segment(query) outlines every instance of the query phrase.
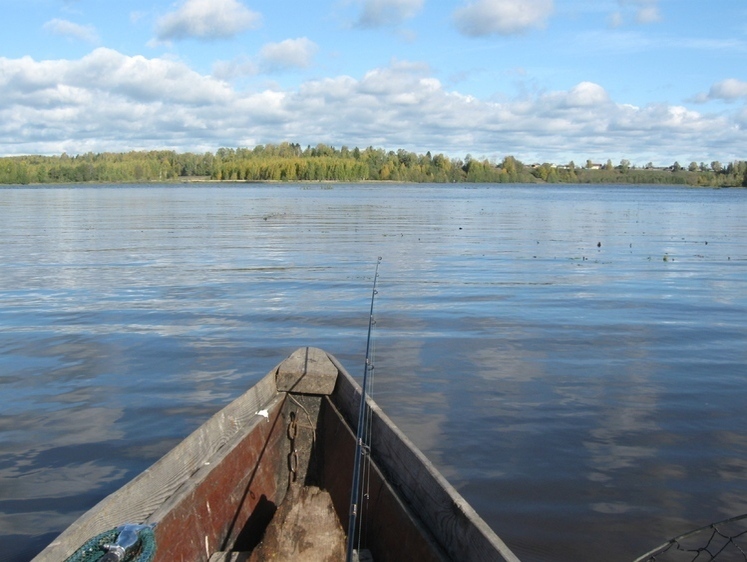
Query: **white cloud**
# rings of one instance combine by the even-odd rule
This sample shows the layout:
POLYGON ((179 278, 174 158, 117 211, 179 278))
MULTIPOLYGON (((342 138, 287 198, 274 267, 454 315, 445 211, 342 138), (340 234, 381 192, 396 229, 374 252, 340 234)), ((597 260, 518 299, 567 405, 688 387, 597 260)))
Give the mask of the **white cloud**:
POLYGON ((213 65, 212 72, 212 76, 220 80, 230 81, 239 78, 256 75, 259 71, 259 67, 251 58, 244 56, 239 56, 232 60, 228 61, 216 61, 213 65))
POLYGON ((375 27, 396 25, 400 24, 405 20, 413 17, 423 8, 424 0, 364 0, 361 14, 357 22, 360 27, 375 27))
POLYGON ((63 19, 53 19, 44 24, 43 29, 48 32, 55 35, 76 39, 91 43, 99 43, 99 37, 94 27, 89 25, 82 25, 63 19))
POLYGON ((185 0, 176 11, 166 14, 158 20, 156 28, 157 39, 163 41, 177 40, 191 38, 209 40, 232 37, 244 31, 258 27, 261 22, 261 15, 249 9, 237 0, 185 0))
POLYGON ((220 80, 233 81, 241 78, 258 75, 262 72, 271 73, 294 69, 304 69, 310 67, 313 63, 313 58, 318 50, 318 45, 305 37, 285 40, 278 43, 269 43, 263 46, 258 56, 254 58, 242 55, 227 61, 217 61, 213 64, 212 76, 220 80))
POLYGON ((719 99, 727 101, 734 101, 740 98, 747 98, 747 82, 731 78, 722 81, 712 85, 708 95, 708 99, 719 99))
POLYGON ((148 59, 142 56, 127 56, 110 49, 99 48, 79 61, 71 64, 62 79, 78 87, 105 91, 110 95, 118 95, 138 103, 174 103, 198 106, 226 102, 234 95, 227 86, 195 72, 182 63, 160 58, 148 59), (92 86, 87 86, 90 80, 94 82, 92 86))
POLYGON ((610 15, 609 19, 609 23, 610 27, 615 28, 621 27, 624 23, 624 18, 621 12, 615 12, 610 15))
MULTIPOLYGON (((198 74, 181 62, 159 58, 130 57, 103 47, 78 60, 36 61, 30 58, 0 60, 0 154, 49 153, 168 148, 184 151, 215 150, 219 147, 284 141, 355 146, 376 146, 462 155, 469 153, 500 157, 510 153, 525 161, 566 161, 590 158, 670 163, 675 160, 731 160, 745 157, 737 151, 747 144, 746 112, 713 115, 666 104, 638 107, 614 101, 602 85, 584 81, 567 90, 529 94, 495 103, 446 89, 426 64, 400 61, 368 71, 361 77, 341 76, 310 81, 293 90, 238 91, 219 78, 198 74)), ((734 98, 745 94, 745 82, 725 81, 714 86, 712 94, 734 98)))
POLYGON ((564 101, 568 107, 573 107, 577 108, 586 107, 602 107, 611 102, 609 96, 602 86, 589 82, 582 82, 571 89, 567 94, 563 94, 564 101))
POLYGON ((475 0, 454 11, 453 17, 454 22, 459 31, 465 35, 475 37, 495 34, 506 35, 522 33, 532 28, 543 27, 553 10, 553 0, 475 0))
POLYGON ((141 56, 129 57, 109 49, 99 48, 80 60, 34 61, 27 57, 14 60, 0 58, 0 96, 4 101, 0 114, 2 135, 8 135, 21 145, 27 144, 32 152, 48 152, 52 146, 65 146, 64 150, 78 151, 72 148, 79 143, 85 147, 89 141, 105 146, 111 143, 137 145, 140 132, 155 142, 168 136, 167 130, 190 128, 182 120, 196 119, 191 127, 198 127, 205 114, 231 102, 234 94, 224 83, 201 76, 181 63, 160 59, 147 59, 141 56), (163 134, 153 129, 156 123, 165 128, 163 134))
POLYGON ((657 23, 655 22, 661 21, 661 15, 657 6, 653 3, 649 3, 649 4, 641 6, 639 8, 636 15, 636 22, 642 24, 657 23))
POLYGON ((630 16, 636 24, 651 24, 663 20, 658 5, 658 0, 617 0, 621 10, 612 13, 609 19, 610 26, 614 28, 619 27, 625 24, 628 18, 625 16, 630 16))
POLYGON ((284 70, 294 68, 308 68, 312 64, 314 56, 318 49, 317 44, 305 37, 285 40, 278 43, 270 43, 263 46, 260 52, 260 58, 262 62, 262 67, 269 71, 273 71, 284 70))

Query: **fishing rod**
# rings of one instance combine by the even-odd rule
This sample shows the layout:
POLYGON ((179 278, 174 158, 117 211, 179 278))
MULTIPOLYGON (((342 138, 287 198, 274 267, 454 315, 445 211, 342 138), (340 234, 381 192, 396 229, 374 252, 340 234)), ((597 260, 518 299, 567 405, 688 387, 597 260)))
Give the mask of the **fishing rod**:
POLYGON ((364 452, 364 440, 366 421, 365 411, 366 407, 366 396, 368 384, 368 376, 373 367, 370 356, 370 352, 372 329, 375 323, 373 314, 375 297, 378 293, 376 289, 379 265, 383 258, 379 257, 376 264, 371 298, 365 361, 357 427, 355 452, 350 505, 347 542, 346 562, 353 562, 355 547, 355 534, 359 509, 359 500, 361 484, 361 463, 364 452))

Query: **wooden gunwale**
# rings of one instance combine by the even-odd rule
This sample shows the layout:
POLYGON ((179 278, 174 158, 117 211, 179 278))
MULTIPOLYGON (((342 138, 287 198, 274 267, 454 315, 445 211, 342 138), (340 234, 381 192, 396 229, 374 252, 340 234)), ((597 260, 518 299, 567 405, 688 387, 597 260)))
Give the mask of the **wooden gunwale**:
MULTIPOLYGON (((466 562, 520 562, 517 557, 425 456, 394 424, 372 399, 368 401, 372 411, 372 457, 387 480, 410 508, 417 514, 426 528, 430 529, 450 558, 466 562)), ((327 354, 340 373, 332 400, 346 419, 352 430, 356 430, 361 388, 334 356, 327 354)))
MULTIPOLYGON (((277 392, 275 380, 276 367, 245 393, 218 412, 153 465, 121 488, 106 497, 72 524, 34 558, 32 562, 59 562, 64 560, 88 540, 98 534, 126 523, 157 523, 156 536, 158 547, 157 560, 163 559, 161 544, 171 541, 160 526, 161 520, 168 519, 168 506, 184 499, 187 486, 193 487, 195 482, 204 481, 218 467, 216 454, 226 455, 247 437, 272 425, 269 416, 275 420, 285 395, 277 392), (263 410, 268 410, 268 419, 257 413, 263 410)), ((205 554, 204 537, 200 537, 199 552, 205 554)), ((197 560, 200 558, 187 558, 184 560, 197 560)), ((195 510, 194 516, 201 515, 195 510)))

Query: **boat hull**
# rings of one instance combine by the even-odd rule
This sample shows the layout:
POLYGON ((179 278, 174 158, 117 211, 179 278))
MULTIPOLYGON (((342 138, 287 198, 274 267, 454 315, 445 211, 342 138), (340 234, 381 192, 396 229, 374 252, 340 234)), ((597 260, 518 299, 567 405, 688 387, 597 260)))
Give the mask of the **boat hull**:
MULTIPOLYGON (((37 562, 63 561, 90 537, 124 523, 154 523, 158 561, 203 561, 230 560, 229 551, 249 553, 257 549, 265 530, 285 499, 296 501, 301 487, 315 487, 327 492, 343 534, 347 525, 355 446, 355 429, 361 388, 334 357, 317 348, 301 348, 271 371, 259 383, 214 416, 149 469, 86 513, 33 560, 37 562)), ((371 400, 371 469, 361 509, 362 546, 368 549, 376 561, 419 560, 501 561, 516 562, 516 557, 434 467, 371 400)), ((299 537, 315 529, 313 520, 299 537)), ((296 555, 304 549, 299 543, 296 555)), ((326 559, 317 551, 317 559, 326 559)))

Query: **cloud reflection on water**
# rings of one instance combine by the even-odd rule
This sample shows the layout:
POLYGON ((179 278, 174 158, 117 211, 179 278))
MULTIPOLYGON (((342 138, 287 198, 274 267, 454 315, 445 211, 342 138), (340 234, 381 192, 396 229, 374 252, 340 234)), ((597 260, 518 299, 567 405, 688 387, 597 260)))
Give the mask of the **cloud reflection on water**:
POLYGON ((743 394, 747 349, 744 345, 746 234, 741 192, 607 186, 603 189, 580 186, 383 186, 154 187, 0 190, 0 199, 10 200, 0 230, 6 243, 0 247, 0 412, 0 520, 15 514, 15 531, 46 517, 40 528, 59 528, 124 480, 141 471, 232 397, 238 395, 298 346, 315 344, 334 353, 356 377, 362 367, 371 277, 376 256, 383 256, 376 310, 376 400, 512 546, 526 559, 628 559, 714 511, 740 509, 746 487, 743 394), (53 491, 55 466, 73 483, 53 491), (89 493, 78 493, 84 479, 91 481, 89 493), (45 482, 36 492, 31 486, 36 477, 45 482), (694 248, 692 240, 716 241, 694 248), (676 260, 662 261, 665 250, 676 260))

